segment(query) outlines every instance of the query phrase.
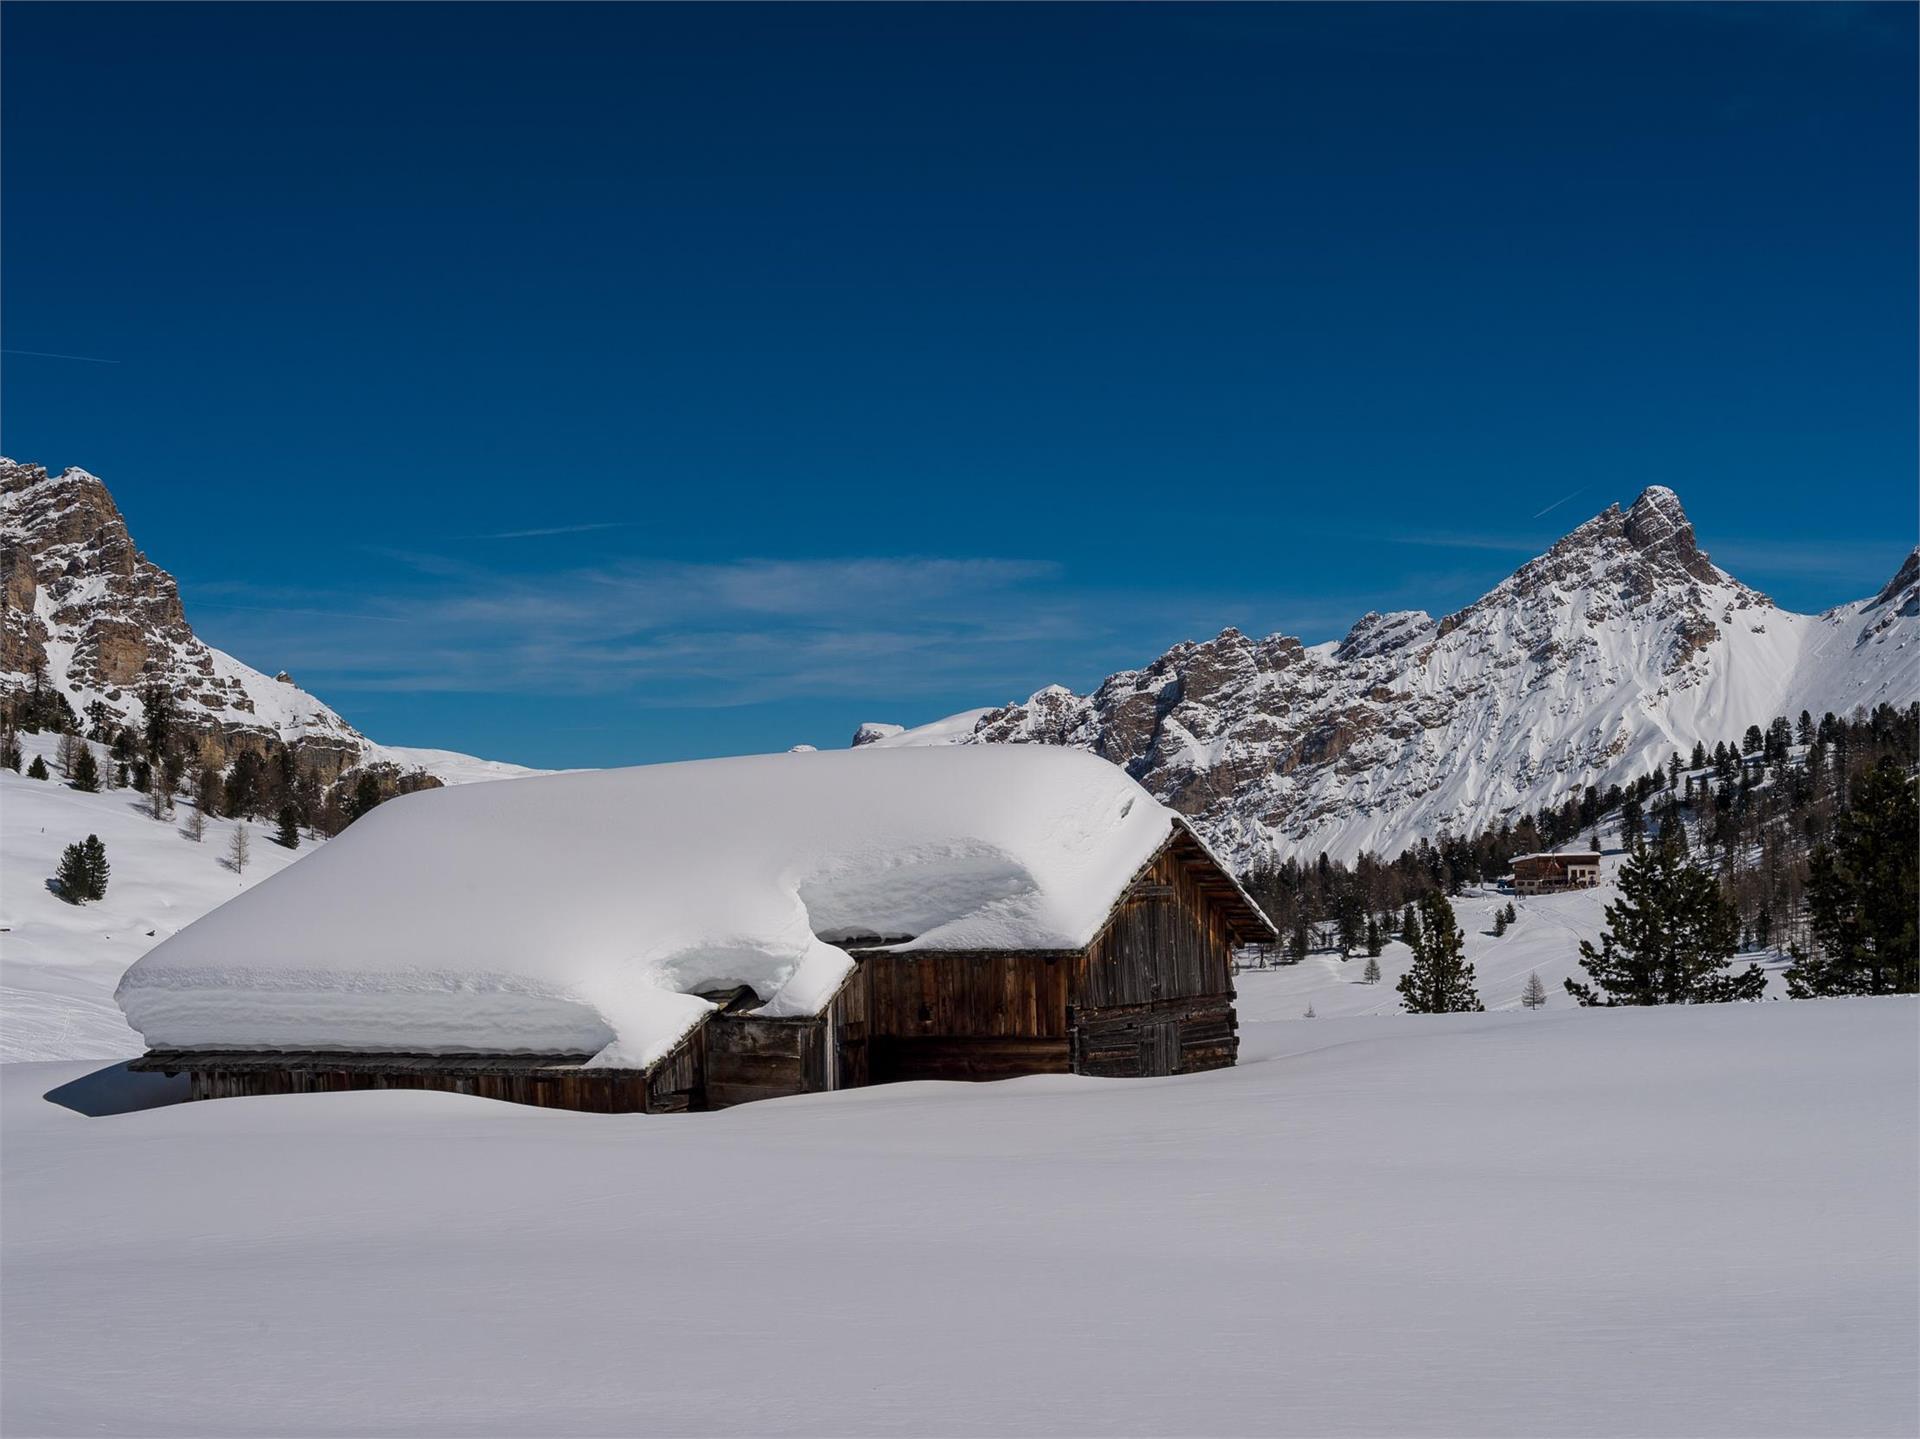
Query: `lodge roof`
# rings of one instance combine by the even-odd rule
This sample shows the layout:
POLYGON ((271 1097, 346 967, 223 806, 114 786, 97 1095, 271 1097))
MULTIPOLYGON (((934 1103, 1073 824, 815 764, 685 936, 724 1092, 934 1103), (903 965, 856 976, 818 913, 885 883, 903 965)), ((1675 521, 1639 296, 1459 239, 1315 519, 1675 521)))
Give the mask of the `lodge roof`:
POLYGON ((1026 745, 811 752, 497 781, 415 793, 382 805, 327 844, 154 948, 126 974, 116 998, 153 1049, 590 1054, 597 1065, 643 1069, 714 1007, 702 994, 744 986, 767 1016, 815 1014, 848 974, 851 950, 884 942, 895 951, 1066 951, 1084 948, 1106 924, 1139 872, 1170 847, 1239 935, 1270 937, 1267 919, 1187 825, 1116 766, 1076 750, 1026 745))

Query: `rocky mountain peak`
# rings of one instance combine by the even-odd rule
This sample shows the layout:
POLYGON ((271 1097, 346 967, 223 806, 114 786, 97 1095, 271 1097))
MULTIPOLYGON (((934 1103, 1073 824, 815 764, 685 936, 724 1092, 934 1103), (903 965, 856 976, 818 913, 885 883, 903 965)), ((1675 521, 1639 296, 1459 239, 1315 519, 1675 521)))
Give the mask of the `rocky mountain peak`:
POLYGON ((1475 832, 1586 786, 1630 780, 1697 738, 1711 744, 1776 715, 1920 698, 1920 551, 1876 601, 1843 606, 1819 618, 1788 613, 1710 564, 1674 491, 1654 485, 1627 507, 1610 506, 1443 623, 1420 610, 1364 615, 1338 644, 1307 647, 1285 634, 1253 641, 1236 629, 1174 646, 1142 668, 1116 672, 1085 696, 1051 685, 1025 701, 888 736, 888 743, 1025 742, 1081 747, 1121 765, 1160 799, 1189 816, 1212 844, 1242 867, 1294 855, 1392 853, 1421 836, 1475 832))
POLYGON ((1895 575, 1871 603, 1875 607, 1894 604, 1906 613, 1920 612, 1920 546, 1916 546, 1908 555, 1895 575))
POLYGON ((1624 518, 1624 538, 1635 551, 1659 563, 1675 568, 1705 583, 1716 583, 1720 577, 1706 554, 1698 548, 1693 528, 1676 493, 1665 486, 1654 485, 1644 489, 1624 518))
POLYGON ((4 626, 0 631, 0 693, 17 692, 43 680, 62 693, 78 714, 97 702, 119 723, 137 723, 145 712, 139 693, 151 684, 171 691, 183 722, 226 752, 276 736, 292 745, 302 760, 332 774, 360 760, 370 743, 328 707, 284 678, 279 684, 203 643, 188 623, 174 577, 141 553, 103 480, 78 467, 51 474, 45 467, 0 458, 0 572, 7 593, 4 626))

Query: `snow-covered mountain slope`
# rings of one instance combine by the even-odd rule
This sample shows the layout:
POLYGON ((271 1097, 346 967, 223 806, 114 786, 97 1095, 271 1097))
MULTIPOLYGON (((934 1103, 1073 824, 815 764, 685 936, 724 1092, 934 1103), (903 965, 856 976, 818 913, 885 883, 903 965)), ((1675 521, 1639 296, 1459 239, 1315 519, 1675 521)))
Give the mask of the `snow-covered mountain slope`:
POLYGON ((139 692, 156 681, 170 689, 185 723, 227 749, 271 735, 289 744, 303 764, 317 768, 329 779, 346 768, 381 763, 428 771, 447 783, 535 772, 519 767, 448 752, 385 747, 372 741, 283 672, 271 677, 202 642, 188 624, 175 579, 138 550, 111 495, 100 478, 75 467, 54 475, 41 467, 0 458, 0 572, 5 588, 4 626, 0 628, 0 694, 27 689, 39 674, 82 716, 97 701, 119 720, 137 725, 145 712, 139 692))
MULTIPOLYGON (((140 793, 129 789, 77 792, 60 780, 54 735, 22 734, 27 764, 40 755, 55 775, 42 782, 0 767, 0 1061, 128 1057, 144 1051, 140 1036, 127 1026, 111 995, 122 974, 141 955, 208 911, 289 865, 311 848, 310 840, 293 852, 273 842, 271 825, 210 817, 200 842, 187 837, 185 802, 171 821, 153 820, 140 793), (47 886, 65 846, 97 833, 105 846, 112 873, 104 900, 71 905, 47 886), (250 859, 238 872, 228 862, 232 831, 248 830, 250 859)), ((107 771, 106 748, 94 746, 107 771)))
POLYGON ((1000 709, 964 713, 914 730, 866 725, 855 744, 1035 742, 1081 746, 1119 763, 1166 803, 1192 817, 1215 848, 1243 867, 1286 855, 1395 853, 1421 836, 1478 831, 1594 784, 1623 783, 1698 740, 1737 739, 1747 725, 1806 709, 1815 714, 1920 698, 1920 550, 1875 597, 1814 616, 1785 611, 1711 563, 1673 491, 1653 486, 1628 510, 1610 506, 1468 607, 1437 622, 1422 611, 1366 615, 1340 643, 1308 647, 1281 633, 1257 640, 1229 628, 1210 641, 1180 644, 1143 669, 1115 673, 1088 696, 1055 685, 1000 709))

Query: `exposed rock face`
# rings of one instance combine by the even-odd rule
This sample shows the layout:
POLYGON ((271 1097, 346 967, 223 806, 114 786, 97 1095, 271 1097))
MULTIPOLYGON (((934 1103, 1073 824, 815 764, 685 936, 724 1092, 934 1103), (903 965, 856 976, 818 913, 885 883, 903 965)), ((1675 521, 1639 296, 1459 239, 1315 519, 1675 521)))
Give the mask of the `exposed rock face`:
POLYGON ((1920 558, 1912 558, 1881 596, 1816 617, 1789 613, 1711 564, 1674 492, 1654 486, 1625 511, 1615 505, 1581 526, 1479 600, 1436 624, 1424 611, 1365 615, 1340 643, 1307 648, 1283 634, 1256 641, 1231 628, 1205 642, 1180 644, 1144 668, 1115 674, 1086 697, 1052 686, 1024 701, 985 712, 962 733, 949 721, 867 742, 1042 742, 1082 747, 1119 763, 1164 801, 1192 817, 1214 845, 1242 867, 1288 855, 1394 853, 1420 836, 1476 831, 1585 787, 1636 778, 1680 746, 1737 737, 1746 725, 1786 714, 1920 699, 1920 558))
POLYGON ((39 673, 81 713, 97 699, 118 719, 137 725, 144 713, 139 691, 157 681, 172 690, 182 722, 211 740, 225 758, 277 736, 293 748, 298 759, 330 778, 361 760, 370 743, 333 711, 282 675, 278 684, 199 640, 186 619, 175 579, 138 550, 107 488, 97 477, 75 467, 53 476, 41 467, 0 459, 0 575, 4 575, 6 610, 0 637, 0 694, 25 689, 39 673))

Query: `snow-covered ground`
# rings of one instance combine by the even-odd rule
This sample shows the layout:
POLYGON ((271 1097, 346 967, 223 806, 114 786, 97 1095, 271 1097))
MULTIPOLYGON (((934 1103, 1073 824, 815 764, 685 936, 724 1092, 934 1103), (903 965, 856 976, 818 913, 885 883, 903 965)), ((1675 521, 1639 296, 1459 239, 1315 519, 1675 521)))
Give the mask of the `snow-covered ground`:
MULTIPOLYGON (((141 1037, 128 1027, 111 996, 124 970, 149 949, 211 909, 293 862, 310 847, 291 852, 273 841, 273 826, 213 817, 199 843, 183 833, 190 807, 182 802, 169 822, 151 819, 143 795, 129 788, 81 794, 67 786, 54 763, 55 736, 23 733, 24 766, 43 755, 54 777, 40 782, 0 767, 0 1060, 118 1058, 142 1053, 141 1037), (47 887, 66 846, 96 833, 105 846, 112 871, 105 900, 75 906, 47 887), (250 860, 240 873, 225 863, 233 829, 243 825, 250 833, 250 860)), ((94 745, 95 755, 106 765, 106 748, 94 745)))
POLYGON ((883 1434, 1910 1435, 1920 1429, 1920 1228, 1913 1222, 1920 1185, 1920 1005, 1892 999, 1249 1024, 1240 1068, 1165 1081, 1045 1077, 990 1085, 905 1084, 678 1117, 602 1117, 403 1092, 227 1100, 89 1117, 166 1085, 84 1064, 0 1067, 6 1296, 0 1424, 8 1434, 279 1435, 883 1434))

